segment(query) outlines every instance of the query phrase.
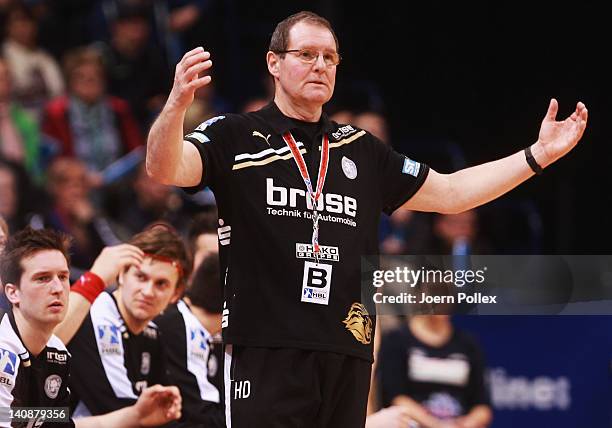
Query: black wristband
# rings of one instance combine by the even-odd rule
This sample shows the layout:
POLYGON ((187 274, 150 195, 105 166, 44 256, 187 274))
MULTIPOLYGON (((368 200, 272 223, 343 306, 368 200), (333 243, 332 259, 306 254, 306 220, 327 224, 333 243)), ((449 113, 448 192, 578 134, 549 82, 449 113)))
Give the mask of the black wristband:
POLYGON ((526 160, 528 164, 535 174, 540 175, 543 171, 542 167, 538 164, 533 155, 531 151, 531 146, 529 146, 524 150, 525 154, 526 160))

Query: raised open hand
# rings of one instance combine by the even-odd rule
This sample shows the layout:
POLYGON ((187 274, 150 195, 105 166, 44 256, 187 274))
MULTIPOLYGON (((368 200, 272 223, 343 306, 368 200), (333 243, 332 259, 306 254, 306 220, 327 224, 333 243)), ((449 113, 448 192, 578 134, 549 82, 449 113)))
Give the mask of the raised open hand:
POLYGON ((558 105, 557 100, 553 98, 550 102, 548 110, 540 128, 538 140, 534 148, 534 155, 540 166, 545 167, 559 159, 573 149, 581 138, 586 127, 588 116, 588 112, 586 106, 581 102, 577 103, 575 111, 568 117, 564 120, 560 121, 555 120, 558 110, 558 105))
POLYGON ((185 109, 193 102, 195 92, 197 89, 206 85, 212 80, 210 75, 200 76, 201 73, 209 69, 212 65, 210 58, 210 53, 206 51, 202 47, 198 47, 186 53, 176 66, 173 86, 167 102, 185 109))

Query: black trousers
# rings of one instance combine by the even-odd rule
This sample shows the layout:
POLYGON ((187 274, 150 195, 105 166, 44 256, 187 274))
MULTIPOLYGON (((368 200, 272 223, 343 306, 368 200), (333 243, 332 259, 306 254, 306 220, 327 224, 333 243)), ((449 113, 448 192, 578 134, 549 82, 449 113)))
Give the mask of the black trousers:
POLYGON ((226 423, 228 428, 307 428, 362 428, 365 424, 367 401, 370 384, 371 362, 358 358, 337 353, 284 348, 260 348, 227 345, 226 349, 225 372, 226 423))

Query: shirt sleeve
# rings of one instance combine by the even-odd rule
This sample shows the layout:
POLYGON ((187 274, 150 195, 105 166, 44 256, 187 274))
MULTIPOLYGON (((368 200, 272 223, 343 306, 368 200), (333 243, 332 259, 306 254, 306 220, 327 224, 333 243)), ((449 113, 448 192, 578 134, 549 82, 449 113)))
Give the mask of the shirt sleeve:
MULTIPOLYGON (((103 361, 97 345, 95 334, 103 324, 95 324, 95 331, 90 312, 68 346, 69 350, 72 355, 70 383, 72 407, 74 411, 81 400, 92 415, 98 415, 117 410, 135 403, 137 399, 132 382, 128 376, 128 369, 125 364, 125 352, 123 348, 112 347, 113 352, 105 355, 103 361)), ((111 334, 107 330, 104 334, 111 334)), ((116 339, 121 340, 120 335, 116 339)))
POLYGON ((471 344, 470 355, 470 372, 467 396, 467 402, 470 409, 477 405, 490 405, 490 401, 488 389, 485 380, 485 370, 486 370, 483 353, 476 341, 470 340, 471 344))
MULTIPOLYGON (((5 383, 0 386, 0 411, 4 412, 6 410, 10 408, 13 401, 13 396, 9 388, 5 383)), ((10 422, 0 419, 0 428, 10 428, 10 422)), ((14 382, 14 379, 11 381, 14 382)))
POLYGON ((233 157, 231 151, 229 131, 231 126, 232 118, 224 116, 217 116, 202 123, 196 128, 184 137, 185 141, 192 143, 197 149, 202 161, 203 169, 203 174, 199 182, 196 186, 182 188, 188 193, 195 193, 203 189, 208 186, 214 189, 218 184, 231 170, 233 163, 233 157))
POLYGON ((410 199, 420 188, 423 184, 429 172, 429 168, 426 164, 413 160, 406 156, 395 151, 388 145, 377 140, 377 146, 379 166, 379 188, 382 196, 383 210, 385 213, 390 214, 396 209, 410 199))

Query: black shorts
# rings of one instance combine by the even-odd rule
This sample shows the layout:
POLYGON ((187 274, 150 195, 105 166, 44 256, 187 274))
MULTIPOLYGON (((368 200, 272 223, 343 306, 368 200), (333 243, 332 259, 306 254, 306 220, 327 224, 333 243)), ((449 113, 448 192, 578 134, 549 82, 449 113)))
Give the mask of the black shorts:
POLYGON ((226 428, 296 428, 300 427, 317 428, 359 428, 365 425, 367 402, 370 384, 371 362, 354 357, 336 353, 283 348, 258 348, 227 345, 226 349, 225 368, 226 428))

